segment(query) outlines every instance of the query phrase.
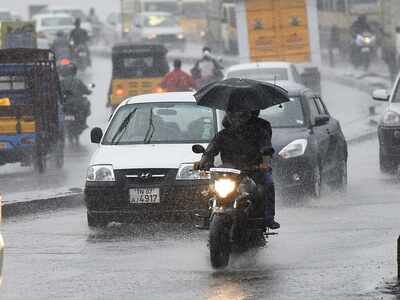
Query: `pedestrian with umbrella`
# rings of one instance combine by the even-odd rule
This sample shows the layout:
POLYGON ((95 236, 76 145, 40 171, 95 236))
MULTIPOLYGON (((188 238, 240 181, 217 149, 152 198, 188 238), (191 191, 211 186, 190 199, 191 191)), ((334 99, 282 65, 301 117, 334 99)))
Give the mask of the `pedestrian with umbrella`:
POLYGON ((200 161, 195 164, 195 169, 206 170, 213 166, 215 156, 220 154, 223 165, 230 165, 242 170, 254 170, 251 177, 257 184, 265 187, 265 197, 266 201, 265 210, 265 226, 275 230, 281 226, 275 219, 275 193, 271 167, 269 162, 274 152, 271 141, 272 131, 270 123, 258 117, 260 110, 289 101, 287 91, 275 85, 247 79, 230 78, 219 82, 212 83, 200 89, 194 96, 198 105, 226 111, 226 115, 223 122, 225 128, 216 134, 208 146, 200 161))

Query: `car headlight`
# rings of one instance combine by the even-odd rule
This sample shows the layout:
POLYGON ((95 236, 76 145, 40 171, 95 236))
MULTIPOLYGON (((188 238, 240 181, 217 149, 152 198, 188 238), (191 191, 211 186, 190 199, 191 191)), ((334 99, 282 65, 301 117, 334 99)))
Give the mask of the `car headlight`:
POLYGON ((184 35, 182 34, 177 34, 177 38, 180 39, 184 39, 184 35))
POLYGON ((88 167, 86 180, 90 182, 110 182, 115 181, 115 177, 114 172, 112 165, 93 165, 93 166, 88 167))
POLYGON ((176 176, 176 180, 195 180, 206 179, 210 179, 209 173, 207 173, 196 170, 193 169, 193 163, 184 163, 186 164, 181 164, 178 171, 176 176))
POLYGON ((225 198, 229 195, 236 190, 237 186, 236 182, 230 179, 224 178, 223 178, 215 181, 214 184, 215 191, 219 197, 224 198, 225 198))
POLYGON ((287 159, 304 155, 308 143, 306 139, 299 139, 290 143, 279 152, 279 156, 285 159, 287 159))
POLYGON ((388 111, 384 113, 382 121, 385 126, 400 126, 400 114, 397 113, 392 111, 388 111))

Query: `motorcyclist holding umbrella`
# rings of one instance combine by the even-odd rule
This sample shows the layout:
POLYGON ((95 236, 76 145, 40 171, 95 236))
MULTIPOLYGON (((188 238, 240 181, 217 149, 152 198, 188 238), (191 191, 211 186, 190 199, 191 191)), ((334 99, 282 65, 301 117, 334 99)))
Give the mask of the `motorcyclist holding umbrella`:
POLYGON ((223 122, 224 129, 218 132, 208 146, 200 161, 195 164, 195 169, 206 170, 213 166, 215 156, 220 154, 222 163, 234 166, 235 168, 247 170, 252 169, 252 179, 259 185, 265 187, 265 227, 276 229, 280 227, 279 223, 275 221, 275 194, 270 161, 274 152, 271 142, 272 131, 270 123, 258 117, 259 110, 288 101, 287 95, 284 90, 272 85, 250 80, 232 78, 217 83, 211 84, 198 91, 195 95, 198 104, 226 111, 226 116, 223 122))

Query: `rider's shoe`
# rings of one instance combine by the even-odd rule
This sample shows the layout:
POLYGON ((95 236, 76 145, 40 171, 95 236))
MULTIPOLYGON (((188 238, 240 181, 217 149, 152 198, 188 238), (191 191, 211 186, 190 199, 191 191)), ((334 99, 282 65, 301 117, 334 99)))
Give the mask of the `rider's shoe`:
POLYGON ((278 229, 280 228, 280 224, 273 219, 269 219, 271 220, 266 220, 265 223, 265 227, 267 227, 273 230, 278 229))

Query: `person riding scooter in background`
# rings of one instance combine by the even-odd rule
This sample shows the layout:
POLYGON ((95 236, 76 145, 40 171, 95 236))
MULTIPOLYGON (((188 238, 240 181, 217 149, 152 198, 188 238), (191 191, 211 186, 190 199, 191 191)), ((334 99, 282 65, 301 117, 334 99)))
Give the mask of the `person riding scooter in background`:
POLYGON ((51 50, 55 53, 57 62, 57 65, 65 65, 71 63, 71 50, 68 37, 63 31, 58 31, 55 39, 51 46, 51 50))
POLYGON ((64 109, 66 125, 67 136, 71 145, 79 146, 79 136, 87 127, 87 119, 90 114, 90 103, 86 96, 92 93, 89 89, 77 76, 77 67, 73 64, 62 66, 59 67, 59 73, 61 76, 61 86, 65 99, 64 109))
POLYGON ((182 63, 181 59, 175 59, 173 63, 174 67, 174 70, 166 74, 162 81, 160 85, 162 89, 168 92, 179 92, 195 90, 196 89, 196 85, 192 77, 181 69, 182 63))
POLYGON ((195 163, 194 169, 206 170, 214 165, 214 157, 220 153, 223 165, 230 165, 241 170, 253 170, 251 177, 258 185, 264 187, 265 205, 265 227, 276 229, 280 228, 280 224, 275 221, 275 192, 272 177, 272 170, 270 166, 270 161, 274 151, 271 143, 272 131, 270 123, 265 120, 258 117, 260 111, 246 112, 227 112, 226 116, 223 122, 225 128, 218 133, 209 144, 199 163, 195 163))
POLYGON ((69 39, 73 52, 78 59, 80 54, 81 53, 78 53, 80 48, 82 48, 87 54, 88 62, 89 66, 91 65, 91 61, 89 48, 88 45, 89 41, 89 37, 88 33, 85 29, 81 28, 81 21, 78 17, 75 21, 75 27, 70 33, 69 39))
POLYGON ((366 15, 360 15, 354 23, 352 24, 351 29, 352 40, 351 43, 351 62, 356 68, 362 65, 364 66, 365 71, 367 71, 369 67, 371 61, 372 53, 376 44, 376 35, 372 31, 372 27, 368 24, 366 15))
POLYGON ((223 66, 212 56, 210 47, 203 47, 203 54, 202 58, 197 61, 194 66, 191 70, 192 77, 196 82, 197 87, 200 88, 212 82, 221 80, 223 77, 223 72, 222 74, 223 66))

